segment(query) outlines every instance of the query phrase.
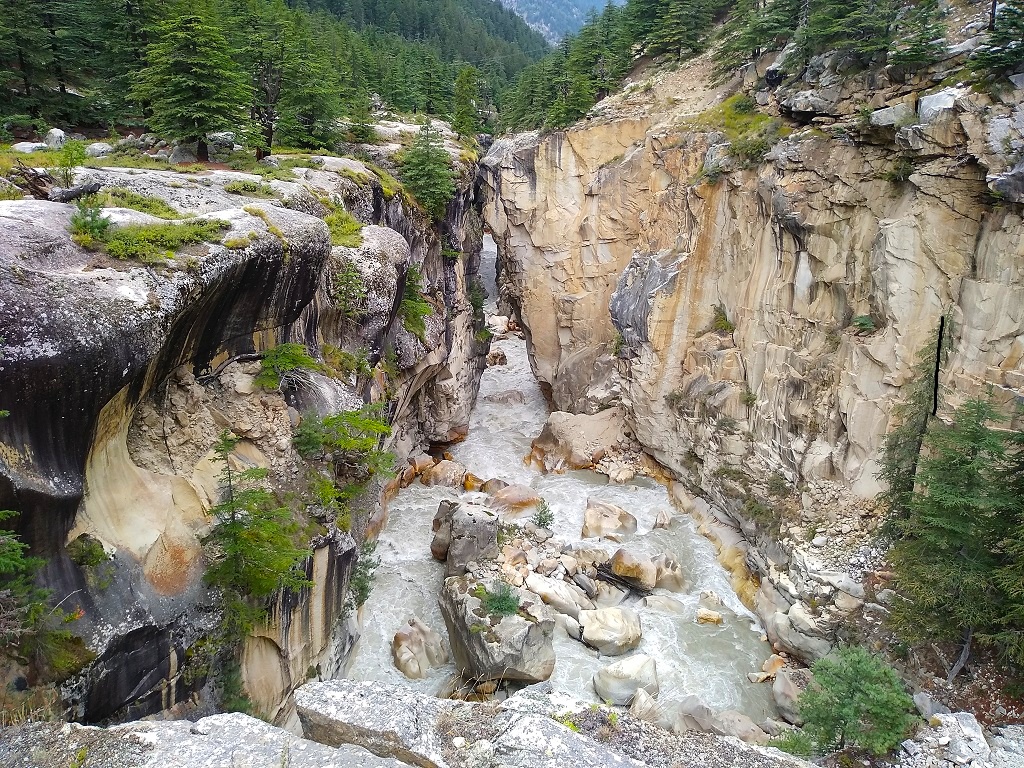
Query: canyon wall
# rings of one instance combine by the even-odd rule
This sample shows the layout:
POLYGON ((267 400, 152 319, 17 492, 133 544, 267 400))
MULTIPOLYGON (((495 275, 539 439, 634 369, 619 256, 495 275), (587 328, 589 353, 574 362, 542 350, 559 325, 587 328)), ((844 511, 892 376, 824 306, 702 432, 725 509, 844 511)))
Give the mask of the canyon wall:
MULTIPOLYGON (((744 532, 723 538, 746 553, 747 564, 786 594, 778 579, 799 582, 787 601, 772 592, 759 596, 773 642, 779 638, 767 618, 818 588, 835 595, 827 580, 809 581, 776 542, 786 537, 831 539, 874 529, 880 449, 915 362, 934 345, 941 318, 946 318, 940 383, 942 416, 966 398, 990 392, 1016 428, 1022 426, 1017 406, 1024 398, 1024 230, 1016 155, 1024 144, 1024 90, 1008 90, 993 98, 965 87, 937 88, 935 71, 912 77, 878 70, 843 80, 832 71, 836 58, 824 57, 802 77, 770 90, 762 78, 769 60, 725 85, 712 86, 708 56, 633 84, 595 107, 588 118, 565 131, 519 134, 498 141, 481 163, 485 218, 499 246, 501 292, 526 331, 534 370, 558 410, 592 414, 621 403, 631 435, 682 483, 685 505, 696 495, 709 520, 744 532), (778 124, 762 160, 731 153, 726 98, 743 90, 778 124), (824 99, 821 81, 833 86, 824 99)), ((853 569, 866 561, 850 558, 863 536, 844 550, 819 551, 815 568, 853 569)), ((829 646, 811 642, 793 650, 815 657, 829 646)))
MULTIPOLYGON (((277 722, 294 724, 289 691, 312 676, 337 676, 358 630, 356 613, 346 608, 348 581, 359 545, 386 516, 377 484, 358 506, 365 511, 342 523, 320 514, 310 491, 310 470, 291 444, 292 429, 307 411, 324 415, 382 400, 394 431, 384 446, 402 460, 412 452, 465 434, 488 344, 476 338, 483 320, 468 298, 478 264, 482 227, 473 197, 474 166, 459 165, 459 191, 442 222, 433 222, 405 197, 384 188, 374 170, 357 161, 324 156, 295 171, 295 181, 272 181, 270 199, 244 199, 229 185, 260 180, 244 172, 214 171, 197 176, 165 171, 87 170, 90 180, 161 199, 181 212, 227 222, 221 238, 153 264, 122 262, 85 250, 73 241, 68 229, 75 205, 33 201, 0 202, 0 325, 3 329, 0 404, 11 416, 0 421, 0 509, 15 509, 17 531, 46 562, 42 579, 64 610, 82 615, 71 627, 99 657, 62 689, 75 717, 88 722, 118 720, 202 705, 208 670, 204 645, 218 620, 217 602, 205 587, 202 539, 212 525, 208 510, 221 498, 214 444, 224 428, 241 438, 228 460, 235 469, 265 468, 272 489, 308 523, 314 553, 305 566, 313 587, 278 596, 266 625, 247 640, 242 657, 241 677, 258 713, 277 722), (276 390, 257 387, 258 353, 284 342, 302 342, 326 367, 289 378, 276 390), (420 337, 405 328, 401 318, 402 293, 416 271, 430 312, 420 337), (357 246, 333 246, 323 217, 341 206, 365 223, 357 246), (347 268, 366 289, 357 311, 341 305, 336 281, 347 268), (107 561, 88 564, 67 554, 69 544, 102 545, 107 561), (331 370, 331 354, 365 359, 363 371, 331 370)), ((107 214, 117 223, 156 223, 150 215, 116 207, 107 214)))

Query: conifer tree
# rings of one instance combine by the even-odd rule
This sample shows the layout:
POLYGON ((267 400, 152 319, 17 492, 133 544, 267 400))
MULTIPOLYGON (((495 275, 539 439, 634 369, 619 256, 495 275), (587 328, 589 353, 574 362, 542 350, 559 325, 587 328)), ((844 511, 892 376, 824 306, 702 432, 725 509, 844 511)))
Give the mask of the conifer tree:
POLYGON ((257 468, 233 471, 230 456, 239 440, 225 429, 214 447, 216 458, 223 463, 220 478, 224 499, 209 512, 216 522, 205 541, 210 562, 204 578, 208 583, 223 590, 226 608, 225 625, 227 633, 233 640, 240 641, 251 625, 262 613, 258 603, 282 588, 299 589, 309 584, 301 565, 311 552, 297 545, 300 532, 288 509, 277 505, 272 494, 260 485, 267 476, 267 470, 257 468))
POLYGON ((937 0, 922 0, 915 5, 905 7, 897 19, 893 45, 888 57, 889 63, 917 66, 924 66, 937 60, 944 50, 945 27, 940 18, 937 0))
POLYGON ((664 0, 660 3, 658 22, 648 35, 648 50, 653 53, 667 52, 679 56, 699 53, 703 48, 706 36, 711 24, 711 10, 708 0, 664 0))
POLYGON ((1005 486, 998 483, 997 468, 1003 465, 1006 454, 1005 435, 989 426, 999 418, 989 400, 975 397, 956 410, 952 425, 934 425, 925 439, 925 452, 917 473, 919 488, 910 500, 908 518, 895 523, 899 537, 890 554, 901 596, 907 598, 893 605, 892 621, 899 632, 911 642, 927 639, 957 640, 962 643, 961 657, 949 672, 951 680, 966 661, 974 631, 986 631, 999 623, 1003 605, 995 574, 1000 563, 999 549, 1012 523, 1006 514, 1005 486))
POLYGON ((990 29, 984 46, 976 52, 973 64, 975 70, 1000 75, 1009 73, 1024 65, 1024 0, 1007 0, 997 6, 992 4, 995 9, 993 19, 994 26, 990 29))
POLYGON ((215 26, 202 16, 190 14, 173 18, 158 27, 159 39, 146 48, 146 66, 139 74, 133 93, 134 97, 148 104, 151 111, 147 121, 154 130, 167 137, 189 143, 198 143, 200 160, 209 158, 205 135, 211 132, 244 128, 247 124, 246 111, 251 102, 252 90, 242 70, 232 59, 227 41, 215 26))
POLYGON ((423 208, 436 220, 443 218, 448 204, 454 195, 455 189, 451 159, 444 147, 437 132, 429 124, 423 126, 401 163, 402 179, 406 186, 423 208))
POLYGON ((460 69, 455 81, 454 92, 454 106, 453 127, 460 135, 471 136, 478 132, 480 128, 479 109, 478 104, 480 96, 479 89, 479 72, 474 67, 465 66, 460 69))

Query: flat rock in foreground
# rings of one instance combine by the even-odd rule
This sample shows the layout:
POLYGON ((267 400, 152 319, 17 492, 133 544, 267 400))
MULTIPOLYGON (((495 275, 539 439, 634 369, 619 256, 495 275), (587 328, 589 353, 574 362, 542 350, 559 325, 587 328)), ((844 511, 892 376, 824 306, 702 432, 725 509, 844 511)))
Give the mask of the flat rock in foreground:
POLYGON ((290 768, 402 768, 400 762, 375 756, 361 747, 349 746, 337 749, 308 741, 242 713, 212 715, 197 721, 141 721, 107 729, 63 723, 36 723, 8 729, 0 733, 0 768, 66 768, 75 764, 92 768, 220 768, 228 766, 249 766, 253 768, 275 768, 286 765, 290 768))
POLYGON ((745 745, 734 739, 693 732, 676 735, 606 707, 597 707, 553 691, 549 684, 534 685, 501 702, 472 703, 438 699, 401 686, 341 679, 307 684, 295 692, 296 709, 306 737, 330 745, 357 744, 381 756, 428 768, 468 768, 474 766, 521 768, 671 768, 723 767, 736 768, 802 768, 809 764, 778 752, 745 745))

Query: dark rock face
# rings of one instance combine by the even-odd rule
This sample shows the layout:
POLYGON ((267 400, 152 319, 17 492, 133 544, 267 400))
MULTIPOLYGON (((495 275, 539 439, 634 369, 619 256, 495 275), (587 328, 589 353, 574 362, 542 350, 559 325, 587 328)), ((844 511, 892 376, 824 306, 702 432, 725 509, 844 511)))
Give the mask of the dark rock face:
POLYGON ((622 335, 625 345, 632 348, 648 340, 648 319, 652 304, 657 294, 671 294, 674 289, 675 279, 679 270, 677 261, 669 254, 656 255, 636 254, 621 276, 610 303, 610 310, 613 323, 622 335))
MULTIPOLYGON (((120 391, 126 389, 129 408, 179 365, 189 362, 199 372, 219 353, 253 352, 253 332, 291 323, 311 299, 330 246, 326 227, 307 216, 276 208, 270 219, 287 234, 289 249, 271 234, 240 252, 212 244, 196 266, 163 270, 113 263, 110 268, 95 268, 96 257, 72 244, 68 231, 71 206, 30 201, 2 203, 0 214, 0 327, 5 338, 0 353, 0 408, 11 412, 0 424, 0 441, 6 448, 0 464, 0 508, 14 508, 22 514, 16 528, 37 555, 54 556, 60 552, 84 489, 84 466, 102 408, 120 391)), ((249 215, 236 211, 222 213, 220 218, 249 219, 249 215)))

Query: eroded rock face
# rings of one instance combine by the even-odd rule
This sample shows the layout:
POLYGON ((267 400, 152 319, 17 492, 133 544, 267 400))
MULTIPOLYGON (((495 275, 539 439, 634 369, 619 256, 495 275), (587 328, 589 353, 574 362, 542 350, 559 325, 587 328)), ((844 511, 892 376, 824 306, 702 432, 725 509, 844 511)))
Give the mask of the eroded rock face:
POLYGON ((438 601, 446 624, 455 663, 465 677, 482 682, 503 679, 537 682, 547 680, 554 670, 555 658, 552 642, 555 621, 553 612, 535 595, 514 587, 509 588, 519 604, 518 613, 511 615, 499 615, 488 613, 483 600, 476 595, 481 588, 495 594, 497 590, 497 579, 478 582, 470 576, 447 578, 438 601))

